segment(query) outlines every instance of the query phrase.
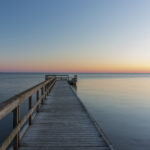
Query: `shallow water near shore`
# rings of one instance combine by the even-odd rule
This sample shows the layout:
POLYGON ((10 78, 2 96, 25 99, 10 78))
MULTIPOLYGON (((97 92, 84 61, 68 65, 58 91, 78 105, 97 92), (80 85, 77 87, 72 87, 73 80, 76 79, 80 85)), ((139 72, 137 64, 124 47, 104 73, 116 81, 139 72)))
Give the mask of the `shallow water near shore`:
MULTIPOLYGON (((150 100, 150 74, 78 74, 77 91, 78 95, 89 111, 99 124, 107 136, 114 146, 115 150, 149 150, 150 148, 150 100)), ((44 73, 0 73, 0 102, 1 102, 22 91, 35 85, 44 80, 44 73)), ((9 133, 12 128, 12 118, 11 113, 9 116, 0 121, 0 142, 2 142, 9 133)), ((25 111, 21 112, 25 114, 25 111)))

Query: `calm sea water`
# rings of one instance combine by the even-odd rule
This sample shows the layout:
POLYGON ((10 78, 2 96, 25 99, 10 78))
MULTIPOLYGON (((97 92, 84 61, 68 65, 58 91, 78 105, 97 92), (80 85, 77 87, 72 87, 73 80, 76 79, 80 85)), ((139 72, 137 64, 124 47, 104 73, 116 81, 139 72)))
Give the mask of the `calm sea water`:
MULTIPOLYGON (((113 144, 116 150, 150 150, 150 74, 79 74, 78 77, 77 89, 77 93, 80 98, 86 106, 91 114, 95 118, 102 128, 109 139, 113 144)), ((0 73, 0 100, 1 102, 18 93, 44 80, 44 74, 38 73, 12 73, 0 73)), ((0 143, 7 136, 12 128, 12 113, 9 116, 0 121, 0 143)), ((27 111, 25 106, 23 108, 22 116, 27 111)), ((26 104, 23 105, 26 106, 26 104)))

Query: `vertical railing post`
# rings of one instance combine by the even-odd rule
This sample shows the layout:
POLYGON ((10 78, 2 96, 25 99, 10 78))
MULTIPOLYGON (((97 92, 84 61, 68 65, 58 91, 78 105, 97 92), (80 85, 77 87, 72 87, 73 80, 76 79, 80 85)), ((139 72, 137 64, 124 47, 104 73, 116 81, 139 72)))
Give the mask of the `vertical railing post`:
MULTIPOLYGON (((36 94, 36 99, 38 102, 39 98, 39 89, 36 94)), ((36 110, 38 114, 39 110, 39 104, 37 107, 37 110, 36 110)))
POLYGON ((45 95, 45 99, 46 101, 46 96, 47 96, 46 92, 47 88, 47 85, 43 86, 45 87, 44 90, 45 95))
MULTIPOLYGON (((47 85, 47 91, 48 89, 50 84, 49 82, 47 85)), ((47 92, 47 97, 49 93, 49 92, 48 90, 47 92)))
MULTIPOLYGON (((20 105, 19 105, 14 109, 13 114, 13 128, 16 128, 19 123, 20 119, 20 105)), ((14 139, 13 148, 14 150, 18 150, 18 148, 20 144, 20 130, 15 137, 14 139)))
MULTIPOLYGON (((43 87, 41 89, 41 96, 43 96, 44 92, 43 87)), ((42 98, 41 104, 44 104, 44 98, 42 98)))
MULTIPOLYGON (((53 82, 52 80, 49 84, 50 87, 53 82)), ((48 91, 49 94, 51 89, 51 87, 48 91)))
MULTIPOLYGON (((30 96, 29 99, 29 111, 32 107, 32 96, 30 96)), ((29 125, 33 124, 32 123, 32 114, 29 118, 29 125)))
POLYGON ((45 75, 45 80, 48 80, 48 75, 45 75))

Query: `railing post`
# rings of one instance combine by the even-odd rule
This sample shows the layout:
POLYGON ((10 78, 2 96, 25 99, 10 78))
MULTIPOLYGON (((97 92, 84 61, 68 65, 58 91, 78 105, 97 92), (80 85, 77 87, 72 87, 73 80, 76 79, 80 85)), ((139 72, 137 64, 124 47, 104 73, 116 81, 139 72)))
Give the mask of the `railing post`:
MULTIPOLYGON (((20 105, 19 105, 14 109, 13 114, 13 128, 16 128, 19 123, 20 119, 20 105)), ((20 130, 15 137, 14 139, 13 148, 14 150, 18 150, 18 148, 20 144, 20 130)))
MULTIPOLYGON (((36 94, 36 99, 38 102, 39 98, 39 89, 36 94)), ((37 107, 37 114, 39 111, 39 104, 37 107)))
POLYGON ((45 99, 46 101, 46 96, 47 96, 46 92, 47 88, 47 85, 43 86, 45 87, 44 90, 45 95, 45 99))
MULTIPOLYGON (((29 111, 32 107, 32 96, 30 96, 29 99, 29 111)), ((33 124, 32 123, 32 114, 29 118, 29 125, 33 124)))
MULTIPOLYGON (((49 85, 50 87, 53 82, 52 80, 49 85)), ((49 94, 51 89, 51 87, 48 92, 49 94)))
MULTIPOLYGON (((41 96, 43 96, 44 92, 43 87, 41 89, 41 96)), ((42 98, 41 104, 44 104, 44 98, 42 98)))
MULTIPOLYGON (((53 79, 50 84, 49 86, 51 86, 51 84, 54 84, 54 81, 57 79, 53 79)), ((49 89, 49 94, 50 92, 52 88, 52 87, 49 89)))
POLYGON ((45 80, 48 80, 48 75, 45 75, 45 80))
MULTIPOLYGON (((51 83, 48 83, 47 86, 47 91, 49 87, 49 85, 51 83)), ((47 97, 49 93, 49 92, 48 90, 47 92, 47 97)))

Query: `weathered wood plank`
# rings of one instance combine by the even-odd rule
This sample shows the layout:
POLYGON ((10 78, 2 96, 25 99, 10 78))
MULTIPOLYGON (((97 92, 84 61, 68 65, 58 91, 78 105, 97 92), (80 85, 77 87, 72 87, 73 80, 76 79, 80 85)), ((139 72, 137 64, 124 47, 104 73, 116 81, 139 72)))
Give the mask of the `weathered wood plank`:
POLYGON ((110 150, 108 146, 103 138, 96 128, 94 124, 85 110, 77 99, 69 85, 66 81, 56 81, 56 82, 50 94, 47 99, 42 106, 40 111, 36 118, 33 120, 32 124, 23 138, 21 145, 20 150, 37 150, 39 149, 64 150, 110 150))

